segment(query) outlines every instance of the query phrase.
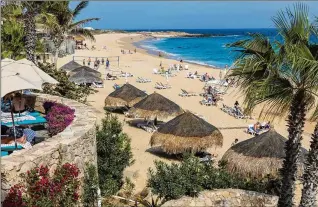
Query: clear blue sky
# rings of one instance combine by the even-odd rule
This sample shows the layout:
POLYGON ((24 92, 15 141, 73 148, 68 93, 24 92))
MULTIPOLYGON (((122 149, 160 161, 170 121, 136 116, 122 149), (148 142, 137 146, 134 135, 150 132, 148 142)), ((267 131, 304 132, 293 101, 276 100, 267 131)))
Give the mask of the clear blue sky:
MULTIPOLYGON (((158 2, 134 1, 124 2, 125 1, 112 2, 92 1, 86 9, 79 15, 79 19, 94 17, 100 17, 100 21, 85 25, 86 26, 91 26, 95 28, 106 29, 209 29, 232 28, 272 28, 274 26, 270 18, 276 15, 278 11, 287 7, 292 7, 294 2, 280 1, 281 2, 267 1, 257 1, 253 2, 249 1, 243 2, 200 2, 196 1, 188 2, 158 2)), ((318 2, 304 2, 310 7, 310 19, 314 19, 315 16, 318 16, 318 2)), ((71 7, 73 7, 79 2, 71 2, 71 7)))

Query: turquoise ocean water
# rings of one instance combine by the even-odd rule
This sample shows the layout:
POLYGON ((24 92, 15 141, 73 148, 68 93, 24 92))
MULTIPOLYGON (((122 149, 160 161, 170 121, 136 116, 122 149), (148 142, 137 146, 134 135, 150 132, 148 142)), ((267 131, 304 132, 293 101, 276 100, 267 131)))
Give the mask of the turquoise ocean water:
MULTIPOLYGON (((227 65, 230 67, 237 56, 237 53, 230 48, 226 47, 226 44, 241 40, 248 38, 248 33, 261 33, 267 36, 271 41, 276 40, 281 41, 280 37, 275 29, 207 29, 199 30, 148 30, 151 31, 181 31, 198 34, 205 34, 214 35, 209 37, 181 38, 167 38, 147 39, 143 41, 135 43, 136 46, 147 50, 149 52, 155 54, 159 54, 159 51, 164 52, 171 58, 179 60, 182 59, 189 62, 223 68, 227 65)), ((146 31, 144 30, 133 30, 136 31, 146 31)))

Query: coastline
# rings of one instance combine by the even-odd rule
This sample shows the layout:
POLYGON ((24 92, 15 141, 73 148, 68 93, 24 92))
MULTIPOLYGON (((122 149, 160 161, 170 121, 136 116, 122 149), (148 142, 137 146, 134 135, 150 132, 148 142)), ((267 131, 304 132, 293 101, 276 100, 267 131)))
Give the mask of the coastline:
MULTIPOLYGON (((220 70, 216 68, 189 63, 189 71, 180 71, 177 76, 169 78, 169 84, 172 85, 172 89, 159 90, 154 88, 155 82, 160 82, 164 83, 167 81, 164 76, 153 74, 153 69, 158 68, 161 61, 165 68, 172 64, 179 63, 179 61, 165 58, 161 58, 156 55, 149 54, 146 50, 137 48, 137 53, 129 54, 121 54, 122 49, 133 51, 137 47, 132 43, 145 39, 145 35, 126 33, 111 33, 105 34, 95 35, 96 42, 87 42, 88 47, 95 45, 97 50, 76 50, 74 56, 91 57, 103 57, 120 56, 120 62, 118 67, 116 62, 111 62, 111 69, 132 73, 135 76, 128 78, 128 82, 138 88, 145 91, 149 94, 156 92, 166 97, 177 104, 182 108, 202 116, 211 124, 220 129, 223 136, 223 146, 220 148, 210 148, 206 151, 217 155, 218 161, 237 137, 241 142, 252 137, 244 131, 245 127, 253 123, 257 120, 262 121, 268 120, 258 119, 258 115, 261 111, 261 107, 256 108, 252 115, 256 120, 248 120, 236 119, 232 117, 220 110, 221 103, 232 106, 236 100, 243 104, 243 96, 239 88, 229 88, 223 98, 223 100, 218 107, 201 105, 202 96, 184 97, 179 96, 181 89, 197 93, 201 92, 205 84, 197 79, 192 79, 186 78, 186 73, 198 71, 199 75, 207 73, 218 79, 220 70), (153 81, 149 83, 139 83, 135 81, 139 77, 147 78, 153 81), (107 50, 102 48, 107 45, 107 50)), ((129 177, 135 185, 136 192, 142 191, 147 183, 147 173, 149 168, 153 168, 155 159, 168 163, 176 161, 166 156, 162 156, 156 152, 152 151, 149 144, 152 134, 141 129, 129 126, 126 122, 127 118, 123 115, 115 114, 123 124, 123 130, 131 139, 131 146, 133 155, 135 160, 134 164, 125 169, 124 177, 129 177)), ((98 92, 89 96, 87 100, 89 104, 97 110, 98 124, 104 117, 104 99, 114 90, 112 86, 115 84, 125 84, 125 78, 120 78, 114 81, 108 80, 104 81, 105 87, 96 89, 98 92)), ((283 116, 281 120, 277 120, 273 123, 277 132, 287 137, 286 124, 283 116)), ((58 60, 58 67, 60 67, 73 59, 73 55, 69 55, 58 60)), ((312 133, 316 123, 306 122, 304 131, 307 133, 312 133)), ((302 142, 304 147, 308 149, 310 144, 310 134, 304 134, 302 142)), ((103 66, 98 69, 104 77, 109 71, 103 66)))
MULTIPOLYGON (((142 39, 135 39, 131 40, 129 37, 125 37, 120 39, 123 43, 122 48, 128 50, 134 50, 136 47, 138 50, 138 52, 155 57, 156 57, 167 60, 180 61, 180 58, 174 58, 173 55, 168 55, 170 54, 165 51, 161 50, 156 50, 146 49, 141 46, 140 42, 147 40, 150 40, 155 38, 156 37, 151 37, 141 34, 142 35, 142 39), (157 55, 159 51, 166 55, 164 57, 160 57, 157 55)), ((203 63, 199 63, 191 60, 183 59, 183 63, 193 64, 192 65, 200 66, 212 69, 221 70, 225 69, 225 68, 207 64, 203 63)), ((169 37, 163 37, 166 38, 177 38, 172 36, 171 36, 169 37)), ((179 38, 185 38, 187 37, 177 36, 179 38)))

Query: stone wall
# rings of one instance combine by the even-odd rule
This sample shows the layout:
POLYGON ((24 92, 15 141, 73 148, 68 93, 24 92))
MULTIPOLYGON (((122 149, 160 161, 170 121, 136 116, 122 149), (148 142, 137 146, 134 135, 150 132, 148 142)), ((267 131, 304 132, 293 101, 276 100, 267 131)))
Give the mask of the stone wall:
POLYGON ((1 173, 7 181, 7 184, 2 184, 2 201, 11 185, 18 183, 21 179, 20 175, 35 167, 43 165, 48 165, 52 174, 60 159, 64 163, 69 162, 77 165, 81 172, 80 178, 83 178, 83 174, 86 162, 97 164, 96 146, 96 117, 93 108, 75 101, 55 96, 40 94, 36 95, 35 109, 39 111, 44 111, 42 105, 46 100, 55 101, 61 103, 75 109, 75 118, 71 125, 67 127, 64 131, 42 142, 35 145, 30 149, 25 149, 11 153, 13 154, 1 158, 1 173))
POLYGON ((194 198, 185 196, 177 200, 171 200, 165 203, 164 203, 162 207, 182 207, 186 206, 191 207, 250 207, 277 207, 278 197, 276 196, 272 196, 265 194, 255 192, 251 191, 246 191, 238 189, 217 189, 219 190, 208 191, 204 191, 199 194, 199 196, 194 198))

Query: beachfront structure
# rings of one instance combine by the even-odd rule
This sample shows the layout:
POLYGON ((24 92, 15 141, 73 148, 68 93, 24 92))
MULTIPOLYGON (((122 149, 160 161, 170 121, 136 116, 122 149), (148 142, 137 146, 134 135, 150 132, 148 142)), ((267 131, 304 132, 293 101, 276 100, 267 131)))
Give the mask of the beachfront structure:
MULTIPOLYGON (((274 177, 277 177, 279 173, 279 170, 282 166, 283 160, 285 157, 285 151, 284 149, 287 139, 278 133, 273 129, 262 134, 236 144, 226 151, 221 160, 226 162, 226 169, 230 172, 238 174, 245 177, 257 178, 261 178, 270 175, 274 177)), ((303 171, 303 163, 307 152, 303 147, 300 155, 299 174, 301 175, 303 171)))
POLYGON ((77 68, 82 67, 82 65, 74 61, 71 61, 63 65, 60 69, 61 70, 63 70, 67 72, 71 71, 77 68))
POLYGON ((186 152, 200 152, 214 146, 217 147, 222 147, 223 143, 223 137, 220 131, 214 126, 207 122, 203 119, 197 116, 190 112, 186 112, 176 117, 160 127, 152 136, 150 141, 150 145, 153 146, 159 145, 163 151, 169 154, 178 154, 186 152))
POLYGON ((82 70, 80 70, 75 73, 72 72, 72 74, 69 78, 69 81, 73 82, 77 84, 84 84, 88 83, 91 84, 95 82, 102 82, 102 80, 99 76, 98 78, 98 74, 89 72, 90 71, 83 69, 85 68, 78 68, 82 70))
POLYGON ((71 71, 70 72, 70 76, 74 75, 74 74, 79 72, 82 71, 86 71, 86 72, 94 74, 96 77, 101 77, 101 73, 98 71, 91 68, 87 66, 81 66, 77 68, 76 68, 71 71))
POLYGON ((130 84, 124 84, 123 86, 109 94, 106 98, 105 101, 105 107, 110 110, 112 110, 120 108, 132 107, 132 106, 140 101, 148 95, 143 91, 130 84))
POLYGON ((155 92, 154 93, 141 100, 141 101, 137 103, 129 110, 129 114, 130 114, 136 117, 152 119, 164 119, 174 117, 179 115, 183 113, 184 111, 181 107, 172 101, 161 95, 155 92))

